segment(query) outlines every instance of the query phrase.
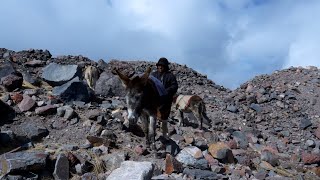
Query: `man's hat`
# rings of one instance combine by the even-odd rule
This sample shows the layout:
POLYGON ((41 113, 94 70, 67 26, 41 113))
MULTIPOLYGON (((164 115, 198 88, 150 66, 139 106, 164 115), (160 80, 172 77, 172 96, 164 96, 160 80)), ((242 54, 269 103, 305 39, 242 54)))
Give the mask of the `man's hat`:
POLYGON ((156 65, 157 66, 161 65, 167 67, 168 67, 170 63, 168 61, 166 58, 162 57, 162 59, 161 57, 156 65))

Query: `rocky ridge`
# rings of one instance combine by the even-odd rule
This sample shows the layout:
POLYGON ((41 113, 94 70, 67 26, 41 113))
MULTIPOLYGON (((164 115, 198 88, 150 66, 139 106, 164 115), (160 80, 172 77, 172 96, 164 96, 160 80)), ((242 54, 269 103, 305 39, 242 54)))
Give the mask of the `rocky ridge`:
POLYGON ((133 179, 303 179, 317 179, 320 175, 320 141, 319 112, 320 70, 315 67, 295 67, 256 77, 232 91, 216 84, 205 76, 185 66, 174 63, 170 65, 179 82, 179 94, 196 94, 202 97, 206 103, 207 115, 212 121, 213 128, 200 131, 196 129, 196 122, 191 114, 186 117, 187 127, 176 127, 175 108, 172 109, 171 120, 169 125, 170 141, 163 140, 158 126, 157 135, 157 153, 150 152, 145 146, 143 134, 129 131, 126 126, 126 109, 123 96, 124 90, 118 78, 110 72, 115 66, 128 74, 143 73, 147 66, 155 66, 155 62, 112 60, 108 62, 101 60, 95 62, 83 56, 66 56, 52 57, 49 51, 32 49, 16 52, 0 48, 0 75, 1 83, 0 94, 1 98, 0 105, 0 175, 1 179, 121 179, 129 177, 133 179), (99 67, 101 74, 93 92, 83 79, 83 70, 87 64, 99 67))

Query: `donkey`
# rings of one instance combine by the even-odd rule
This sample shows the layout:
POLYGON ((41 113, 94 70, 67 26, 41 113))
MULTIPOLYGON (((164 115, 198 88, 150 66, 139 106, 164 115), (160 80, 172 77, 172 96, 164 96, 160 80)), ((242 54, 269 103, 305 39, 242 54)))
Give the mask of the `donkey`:
POLYGON ((89 65, 90 66, 86 66, 84 73, 84 78, 85 78, 88 85, 93 91, 95 87, 95 85, 96 83, 99 78, 99 69, 93 66, 89 65))
MULTIPOLYGON (((114 74, 118 75, 121 81, 125 88, 126 92, 126 102, 128 110, 129 127, 132 127, 132 125, 136 125, 138 120, 142 121, 143 128, 142 128, 145 134, 146 138, 146 144, 149 148, 151 142, 151 149, 155 151, 155 141, 156 123, 157 117, 161 116, 159 109, 161 105, 160 97, 161 97, 157 89, 155 82, 149 77, 151 70, 149 66, 145 73, 141 77, 137 76, 131 79, 127 76, 121 73, 119 70, 115 69, 113 71, 114 74)), ((167 123, 162 122, 162 130, 165 137, 168 130, 167 123)))
POLYGON ((174 104, 176 108, 178 111, 178 117, 179 123, 178 121, 178 126, 184 125, 183 120, 184 118, 183 113, 191 113, 191 111, 196 118, 198 122, 198 126, 200 130, 203 128, 203 119, 205 118, 207 121, 208 126, 211 127, 211 120, 207 117, 206 112, 206 108, 202 98, 197 95, 179 95, 175 97, 174 98, 174 104))

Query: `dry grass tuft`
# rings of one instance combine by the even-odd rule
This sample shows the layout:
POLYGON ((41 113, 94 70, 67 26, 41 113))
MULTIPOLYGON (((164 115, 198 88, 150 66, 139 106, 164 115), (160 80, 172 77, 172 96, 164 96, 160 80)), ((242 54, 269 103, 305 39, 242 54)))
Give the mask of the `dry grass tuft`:
POLYGON ((104 163, 97 155, 93 155, 93 172, 97 175, 105 172, 106 168, 106 167, 104 163))

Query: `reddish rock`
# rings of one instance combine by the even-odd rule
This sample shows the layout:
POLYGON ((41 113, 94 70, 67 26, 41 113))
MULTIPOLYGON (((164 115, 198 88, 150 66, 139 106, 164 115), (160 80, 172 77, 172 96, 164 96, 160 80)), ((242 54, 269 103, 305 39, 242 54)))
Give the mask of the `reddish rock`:
POLYGON ((237 149, 238 147, 237 143, 233 138, 231 141, 230 139, 227 143, 227 144, 230 148, 231 149, 237 149))
POLYGON ((302 160, 304 163, 305 164, 315 164, 320 163, 320 154, 314 154, 306 153, 302 153, 302 160))
POLYGON ((23 95, 19 93, 14 93, 10 94, 10 96, 11 100, 12 99, 14 103, 18 104, 19 103, 23 100, 23 95))
POLYGON ((208 153, 203 153, 204 158, 208 161, 209 166, 218 165, 219 163, 219 161, 215 159, 208 153))
POLYGON ((57 109, 57 107, 53 105, 47 105, 45 106, 36 108, 35 110, 36 114, 41 115, 55 114, 57 109))
POLYGON ((234 157, 232 152, 227 144, 223 142, 217 142, 219 143, 214 143, 210 145, 208 151, 209 149, 210 154, 215 158, 221 160, 226 163, 233 163, 234 161, 234 157))
POLYGON ((18 105, 19 109, 23 112, 28 111, 32 108, 33 108, 36 102, 31 97, 27 95, 23 95, 23 99, 18 105))
POLYGON ((245 89, 246 93, 250 93, 254 91, 254 88, 252 84, 248 84, 246 90, 245 89))
POLYGON ((182 172, 183 168, 182 164, 169 154, 166 155, 165 164, 165 173, 169 175, 173 173, 174 172, 178 173, 182 172))
POLYGON ((263 151, 268 151, 274 154, 278 154, 279 152, 277 148, 275 147, 269 146, 265 146, 260 150, 263 151))
POLYGON ((184 139, 187 145, 188 144, 192 144, 194 142, 194 138, 192 137, 184 137, 184 139))
POLYGON ((285 137, 283 139, 282 137, 282 141, 284 144, 288 144, 290 142, 289 138, 285 137))
POLYGON ((315 167, 314 169, 313 167, 313 172, 318 176, 320 177, 320 167, 315 167))
POLYGON ((147 148, 143 147, 143 145, 137 145, 134 149, 135 153, 139 155, 143 155, 146 153, 146 149, 147 148))

